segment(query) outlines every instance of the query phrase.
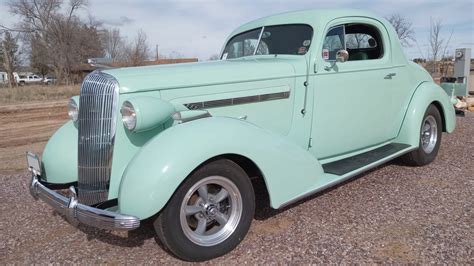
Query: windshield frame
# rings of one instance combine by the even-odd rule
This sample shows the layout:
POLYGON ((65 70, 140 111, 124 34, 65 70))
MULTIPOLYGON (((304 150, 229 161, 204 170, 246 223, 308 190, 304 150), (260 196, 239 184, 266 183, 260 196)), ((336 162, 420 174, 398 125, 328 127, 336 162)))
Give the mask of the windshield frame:
POLYGON ((234 34, 229 38, 228 39, 225 44, 220 55, 220 60, 231 60, 243 58, 251 56, 256 56, 257 51, 260 46, 262 39, 263 32, 264 32, 266 27, 287 26, 292 26, 299 25, 309 27, 311 30, 311 43, 308 50, 305 54, 268 54, 271 55, 288 55, 305 56, 309 51, 310 50, 313 43, 314 31, 313 27, 309 24, 303 23, 289 23, 291 24, 286 24, 266 25, 254 28, 234 34), (236 37, 246 33, 254 31, 260 29, 260 31, 259 36, 257 40, 257 44, 254 49, 253 53, 249 55, 244 55, 239 57, 233 58, 224 58, 224 55, 227 47, 232 40, 236 37))

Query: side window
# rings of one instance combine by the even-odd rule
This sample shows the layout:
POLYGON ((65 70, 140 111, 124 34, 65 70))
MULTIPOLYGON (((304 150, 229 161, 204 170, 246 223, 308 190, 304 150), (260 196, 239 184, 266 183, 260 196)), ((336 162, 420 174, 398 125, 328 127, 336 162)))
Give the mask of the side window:
POLYGON ((256 45, 257 45, 257 39, 247 39, 237 42, 233 43, 230 50, 229 49, 228 54, 227 58, 235 58, 245 56, 252 55, 256 45))
POLYGON ((373 48, 377 46, 376 42, 375 41, 372 36, 369 35, 364 33, 352 33, 346 35, 346 48, 349 49, 371 48, 373 48))
POLYGON ((371 25, 363 24, 349 24, 345 26, 345 33, 346 49, 349 54, 349 61, 364 60, 369 60, 381 58, 383 55, 383 45, 382 41, 381 36, 377 28, 371 25))
POLYGON ((381 58, 383 55, 383 45, 380 33, 376 27, 366 24, 346 24, 340 26, 334 27, 329 30, 324 41, 322 55, 325 60, 330 61, 336 60, 336 55, 337 51, 344 49, 349 53, 349 57, 348 61, 369 60, 381 58))
POLYGON ((344 40, 344 26, 338 26, 331 29, 330 29, 325 38, 323 45, 323 53, 322 55, 325 60, 333 61, 336 60, 336 55, 337 51, 344 49, 345 49, 344 40))
POLYGON ((229 41, 227 46, 223 54, 224 59, 229 59, 236 58, 244 56, 253 55, 256 46, 257 46, 261 28, 260 28, 236 36, 229 41))
POLYGON ((269 50, 268 46, 265 42, 265 41, 262 40, 259 45, 256 52, 256 55, 268 55, 270 53, 269 50))

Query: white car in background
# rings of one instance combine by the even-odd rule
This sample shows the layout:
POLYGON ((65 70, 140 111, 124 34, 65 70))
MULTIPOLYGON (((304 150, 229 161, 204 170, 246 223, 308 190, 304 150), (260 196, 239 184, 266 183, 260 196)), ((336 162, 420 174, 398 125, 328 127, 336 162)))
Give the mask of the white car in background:
POLYGON ((43 80, 44 79, 35 74, 30 74, 28 75, 18 75, 16 78, 17 83, 21 86, 23 86, 27 84, 41 83, 43 80))
POLYGON ((57 80, 57 78, 53 76, 45 76, 43 80, 43 82, 46 86, 47 85, 55 84, 57 80))

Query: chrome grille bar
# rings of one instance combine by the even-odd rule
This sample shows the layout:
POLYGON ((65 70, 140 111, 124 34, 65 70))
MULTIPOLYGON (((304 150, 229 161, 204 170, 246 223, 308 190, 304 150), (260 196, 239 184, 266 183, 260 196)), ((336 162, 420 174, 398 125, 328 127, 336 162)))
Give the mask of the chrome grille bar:
POLYGON ((107 200, 111 172, 111 168, 117 116, 117 106, 119 89, 118 82, 111 76, 107 74, 99 72, 93 72, 86 77, 81 87, 79 105, 78 128, 78 198, 80 203, 91 205, 107 200))

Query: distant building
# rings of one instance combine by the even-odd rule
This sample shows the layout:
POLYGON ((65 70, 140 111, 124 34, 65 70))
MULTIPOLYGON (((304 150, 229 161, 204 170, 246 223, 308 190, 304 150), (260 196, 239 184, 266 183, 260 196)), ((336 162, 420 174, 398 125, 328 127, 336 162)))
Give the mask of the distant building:
MULTIPOLYGON (((15 80, 18 80, 19 76, 34 75, 34 73, 30 72, 13 72, 13 76, 15 80)), ((4 83, 5 84, 7 83, 9 79, 8 78, 8 73, 6 72, 0 72, 0 84, 4 83)))
POLYGON ((6 72, 0 72, 0 82, 1 84, 6 83, 7 83, 8 79, 8 76, 6 72))

